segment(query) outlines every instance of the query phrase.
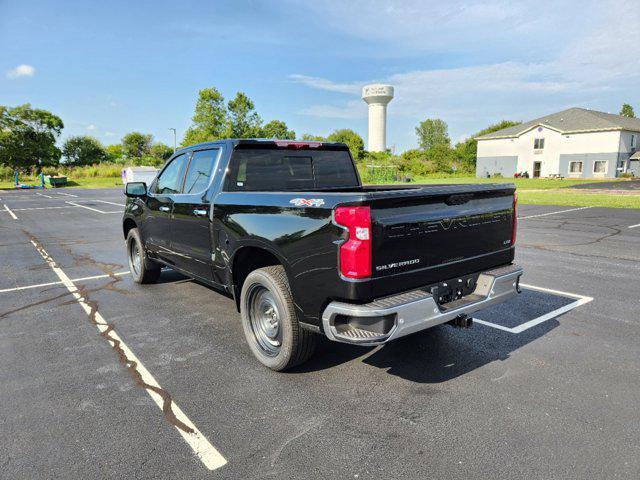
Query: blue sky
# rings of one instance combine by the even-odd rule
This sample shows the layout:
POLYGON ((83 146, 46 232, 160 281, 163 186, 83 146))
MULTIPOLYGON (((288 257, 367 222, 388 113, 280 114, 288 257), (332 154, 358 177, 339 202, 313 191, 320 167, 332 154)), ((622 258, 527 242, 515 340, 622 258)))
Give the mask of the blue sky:
POLYGON ((176 127, 180 136, 190 124, 198 89, 215 85, 228 100, 240 89, 253 99, 263 120, 282 119, 298 133, 327 134, 337 128, 353 128, 366 139, 366 106, 359 97, 362 84, 378 81, 394 84, 397 95, 388 108, 388 144, 400 152, 417 144, 413 128, 424 118, 443 118, 454 142, 500 119, 526 120, 574 106, 618 113, 621 103, 630 102, 640 113, 640 9, 635 1, 545 1, 516 3, 507 1, 397 1, 355 0, 346 3, 331 0, 138 2, 114 0, 107 2, 0 0, 0 105, 15 105, 27 102, 60 115, 65 123, 64 136, 89 133, 105 143, 117 143, 124 133, 135 130, 150 133, 165 143, 173 143, 168 127, 176 127))

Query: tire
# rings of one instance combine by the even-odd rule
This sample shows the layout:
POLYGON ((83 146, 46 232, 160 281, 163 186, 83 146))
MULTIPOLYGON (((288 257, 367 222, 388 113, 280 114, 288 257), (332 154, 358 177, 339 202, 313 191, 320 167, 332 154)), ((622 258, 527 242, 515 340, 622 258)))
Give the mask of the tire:
POLYGON ((153 283, 157 281, 161 273, 161 266, 155 262, 148 258, 141 239, 140 234, 137 228, 132 228, 128 233, 126 241, 127 255, 128 262, 131 274, 133 279, 136 283, 143 284, 153 283))
POLYGON ((302 363, 309 359, 313 353, 317 342, 317 335, 301 328, 296 317, 293 300, 284 268, 280 265, 256 269, 248 275, 242 287, 240 303, 242 323, 246 339, 253 354, 264 366, 276 371, 284 371, 302 363))

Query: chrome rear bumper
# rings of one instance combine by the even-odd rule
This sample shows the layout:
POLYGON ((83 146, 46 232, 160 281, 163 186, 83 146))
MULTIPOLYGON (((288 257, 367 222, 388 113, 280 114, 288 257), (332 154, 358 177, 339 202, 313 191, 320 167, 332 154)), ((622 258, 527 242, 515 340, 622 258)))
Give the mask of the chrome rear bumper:
POLYGON ((475 290, 470 294, 460 299, 441 306, 436 302, 431 293, 418 289, 375 300, 369 303, 360 305, 332 301, 323 312, 322 319, 325 334, 330 340, 367 346, 383 344, 398 338, 447 322, 462 314, 469 314, 492 305, 503 302, 517 295, 519 279, 523 272, 522 268, 516 265, 509 265, 481 273, 478 278, 475 290), (393 325, 387 333, 378 333, 361 328, 336 327, 336 319, 342 316, 359 319, 382 317, 393 318, 393 325))

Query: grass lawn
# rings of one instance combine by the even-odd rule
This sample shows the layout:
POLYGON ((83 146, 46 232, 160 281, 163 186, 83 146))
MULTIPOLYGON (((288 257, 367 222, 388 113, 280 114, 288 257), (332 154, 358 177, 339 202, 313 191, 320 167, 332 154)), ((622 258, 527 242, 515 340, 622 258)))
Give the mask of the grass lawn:
POLYGON ((517 187, 519 202, 523 204, 557 205, 568 206, 588 206, 618 208, 640 208, 640 195, 628 195, 592 193, 570 189, 570 187, 586 183, 593 183, 619 181, 625 181, 621 179, 541 179, 525 178, 521 179, 509 178, 495 178, 453 177, 441 178, 429 176, 427 177, 416 177, 415 183, 425 184, 486 183, 514 183, 517 187))
POLYGON ((533 178, 487 178, 465 177, 456 177, 440 178, 428 176, 430 177, 417 177, 414 183, 427 184, 443 184, 466 183, 514 183, 519 191, 531 189, 539 190, 556 189, 564 188, 587 183, 609 182, 616 181, 625 181, 621 179, 561 179, 533 178))
MULTIPOLYGON (((87 177, 85 178, 75 178, 67 183, 66 187, 95 188, 102 188, 122 186, 122 179, 119 177, 87 177)), ((13 181, 0 181, 0 189, 13 189, 14 185, 13 181)), ((24 180, 20 179, 23 183, 31 185, 39 185, 39 181, 26 179, 24 180)))
MULTIPOLYGON (((590 180, 561 179, 563 180, 549 179, 478 178, 472 177, 417 177, 414 183, 427 184, 482 183, 515 183, 518 190, 519 201, 523 204, 559 205, 574 206, 590 206, 620 208, 640 208, 640 195, 596 194, 586 193, 565 188, 585 183, 595 183, 605 181, 610 182, 616 179, 590 180)), ((87 177, 85 178, 75 178, 68 183, 68 187, 91 188, 100 188, 122 186, 121 177, 87 177)), ((0 181, 0 189, 13 189, 13 181, 0 181)), ((36 181, 24 180, 29 184, 36 184, 36 181)))
POLYGON ((519 190, 518 191, 518 203, 525 204, 554 205, 579 206, 588 206, 618 208, 640 208, 640 195, 593 194, 578 192, 570 190, 535 191, 519 190))

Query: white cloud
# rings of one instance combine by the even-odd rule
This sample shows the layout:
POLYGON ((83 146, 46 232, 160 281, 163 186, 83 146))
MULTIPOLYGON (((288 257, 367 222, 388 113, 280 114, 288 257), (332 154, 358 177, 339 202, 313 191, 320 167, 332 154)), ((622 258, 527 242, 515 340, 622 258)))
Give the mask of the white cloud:
POLYGON ((104 137, 114 137, 115 135, 115 133, 110 131, 106 131, 105 133, 104 131, 104 137))
POLYGON ((21 64, 7 72, 7 77, 11 79, 16 79, 22 77, 33 77, 36 70, 33 66, 25 64, 21 64))
MULTIPOLYGON (((478 130, 489 122, 505 118, 519 120, 525 120, 573 106, 609 109, 618 108, 618 104, 604 107, 605 103, 621 97, 628 101, 637 100, 637 86, 640 82, 640 69, 630 53, 628 45, 640 45, 640 10, 630 1, 615 1, 602 4, 585 4, 583 17, 590 19, 584 26, 582 34, 573 36, 571 41, 557 45, 553 53, 541 61, 514 58, 508 61, 443 68, 415 70, 369 79, 363 82, 343 83, 299 74, 290 76, 293 81, 320 90, 350 94, 351 98, 341 103, 313 105, 300 112, 317 117, 332 118, 353 118, 366 116, 366 109, 359 99, 360 89, 366 82, 381 81, 394 85, 396 97, 389 106, 390 119, 395 118, 397 123, 415 124, 418 120, 431 116, 441 117, 459 129, 458 133, 478 130)), ((480 17, 491 7, 479 5, 464 8, 462 15, 480 17)), ((408 9, 399 14, 402 18, 410 17, 411 4, 408 9)), ((507 9, 504 15, 514 15, 518 12, 507 9)), ((407 32, 399 28, 398 35, 403 36, 407 32)), ((423 34, 430 35, 426 23, 423 34)), ((395 14, 392 5, 390 14, 393 20, 395 14)), ((495 46, 497 55, 502 50, 495 46)), ((442 22, 447 20, 440 14, 442 22)), ((492 44, 484 48, 495 48, 492 44)))
POLYGON ((463 48, 476 50, 489 43, 504 48, 514 46, 514 40, 521 41, 536 38, 535 49, 552 44, 560 35, 568 36, 579 28, 586 10, 596 0, 575 0, 567 2, 557 2, 553 0, 539 0, 535 2, 515 2, 508 0, 450 0, 446 2, 439 0, 351 0, 347 2, 340 0, 317 0, 313 2, 290 0, 299 7, 312 9, 314 18, 349 36, 379 43, 372 53, 379 51, 391 56, 421 51, 449 51, 463 48), (576 15, 576 11, 580 11, 582 15, 576 15))
POLYGON ((90 131, 92 131, 96 130, 97 127, 93 124, 88 124, 90 125, 87 125, 86 129, 90 131))
POLYGON ((353 94, 359 93, 362 87, 362 82, 355 82, 344 84, 335 83, 329 80, 321 78, 297 74, 289 75, 289 79, 294 82, 299 83, 314 88, 335 92, 353 94))
POLYGON ((366 116, 367 112, 366 104, 360 100, 352 100, 347 102, 345 106, 327 105, 317 105, 308 107, 301 110, 298 113, 311 116, 323 118, 332 118, 349 119, 360 118, 366 116))

